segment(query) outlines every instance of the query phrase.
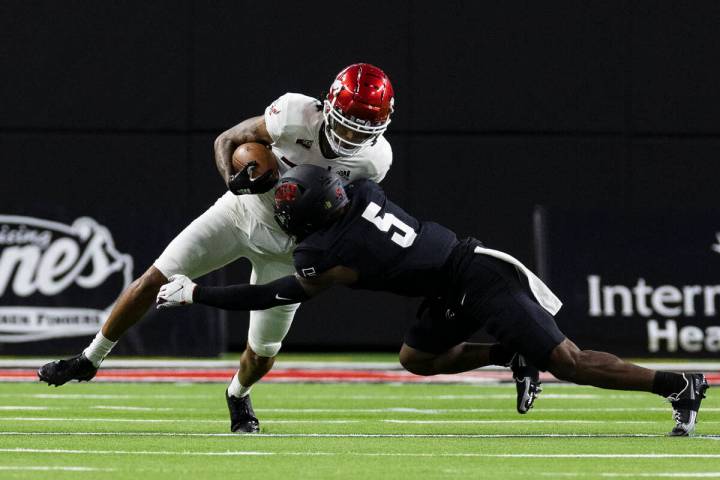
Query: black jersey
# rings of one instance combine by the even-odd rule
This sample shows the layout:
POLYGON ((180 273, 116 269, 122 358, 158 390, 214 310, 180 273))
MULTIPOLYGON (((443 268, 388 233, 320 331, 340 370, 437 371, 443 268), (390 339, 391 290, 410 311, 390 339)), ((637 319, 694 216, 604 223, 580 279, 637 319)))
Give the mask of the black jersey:
POLYGON ((358 272, 359 280, 351 287, 363 289, 387 291, 408 296, 422 296, 437 295, 446 288, 447 276, 443 268, 453 248, 458 242, 456 235, 448 229, 433 222, 420 222, 387 198, 383 190, 374 182, 363 179, 351 183, 345 187, 350 201, 349 209, 340 220, 312 234, 299 243, 294 252, 294 261, 298 274, 308 279, 338 265, 348 267, 358 272))

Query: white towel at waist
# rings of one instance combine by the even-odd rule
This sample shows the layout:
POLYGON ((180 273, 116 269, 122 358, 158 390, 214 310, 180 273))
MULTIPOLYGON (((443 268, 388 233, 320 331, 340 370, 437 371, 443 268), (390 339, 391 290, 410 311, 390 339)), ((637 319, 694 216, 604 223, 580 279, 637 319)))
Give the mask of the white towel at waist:
POLYGON ((496 250, 481 247, 477 246, 474 250, 475 253, 487 255, 509 263, 513 265, 523 273, 527 277, 530 289, 533 294, 541 306, 548 311, 551 315, 556 315, 562 306, 562 303, 556 295, 532 272, 518 260, 506 253, 496 250))

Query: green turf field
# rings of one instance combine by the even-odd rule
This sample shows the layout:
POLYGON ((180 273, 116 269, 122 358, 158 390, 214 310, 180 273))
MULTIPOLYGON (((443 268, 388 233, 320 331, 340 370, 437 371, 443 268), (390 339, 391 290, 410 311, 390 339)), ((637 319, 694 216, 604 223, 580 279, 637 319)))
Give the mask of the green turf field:
POLYGON ((105 479, 314 478, 370 479, 381 478, 720 478, 720 398, 711 388, 702 408, 696 438, 669 438, 662 436, 673 426, 669 405, 653 395, 549 384, 531 414, 522 417, 514 412, 514 385, 469 386, 461 385, 313 384, 265 384, 256 386, 252 397, 265 434, 257 436, 229 435, 222 384, 72 384, 54 389, 41 384, 0 383, 0 478, 105 479))

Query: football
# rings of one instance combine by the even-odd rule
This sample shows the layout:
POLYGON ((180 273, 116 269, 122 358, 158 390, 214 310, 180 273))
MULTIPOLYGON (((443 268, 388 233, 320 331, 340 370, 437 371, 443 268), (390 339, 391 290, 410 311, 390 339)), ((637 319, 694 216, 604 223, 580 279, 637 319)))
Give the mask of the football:
POLYGON ((243 144, 236 148, 232 156, 232 160, 233 168, 236 173, 242 170, 246 165, 252 161, 257 162, 257 166, 253 170, 251 174, 251 178, 255 178, 270 170, 274 171, 273 177, 278 179, 278 164, 277 159, 268 146, 258 143, 251 142, 243 144))

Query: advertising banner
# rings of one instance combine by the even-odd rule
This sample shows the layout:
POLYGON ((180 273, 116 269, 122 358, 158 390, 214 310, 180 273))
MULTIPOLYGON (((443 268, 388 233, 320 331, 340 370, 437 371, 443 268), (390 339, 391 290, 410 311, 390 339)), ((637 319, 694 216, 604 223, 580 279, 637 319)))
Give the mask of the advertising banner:
POLYGON ((68 225, 44 219, 22 216, 0 215, 0 336, 0 342, 15 343, 95 334, 103 324, 116 297, 132 280, 133 262, 131 256, 117 251, 110 231, 89 217, 82 217, 68 225))
POLYGON ((720 354, 720 217, 719 211, 631 214, 548 210, 539 207, 535 213, 535 232, 539 272, 565 304, 557 318, 562 330, 582 348, 604 350, 627 356, 686 357, 717 358, 720 354))
MULTIPOLYGON (((114 234, 120 231, 125 238, 131 227, 119 222, 112 230, 91 217, 80 217, 68 224, 38 217, 0 214, 0 354, 64 355, 76 353, 87 345, 106 320, 118 296, 132 281, 135 276, 133 255, 116 247, 114 234)), ((216 355, 224 351, 224 322, 221 311, 194 306, 162 312, 151 309, 141 322, 129 330, 115 349, 114 354, 167 355, 216 355)), ((143 248, 137 255, 146 263, 148 254, 143 248)), ((213 281, 218 281, 222 273, 216 273, 213 281)))

